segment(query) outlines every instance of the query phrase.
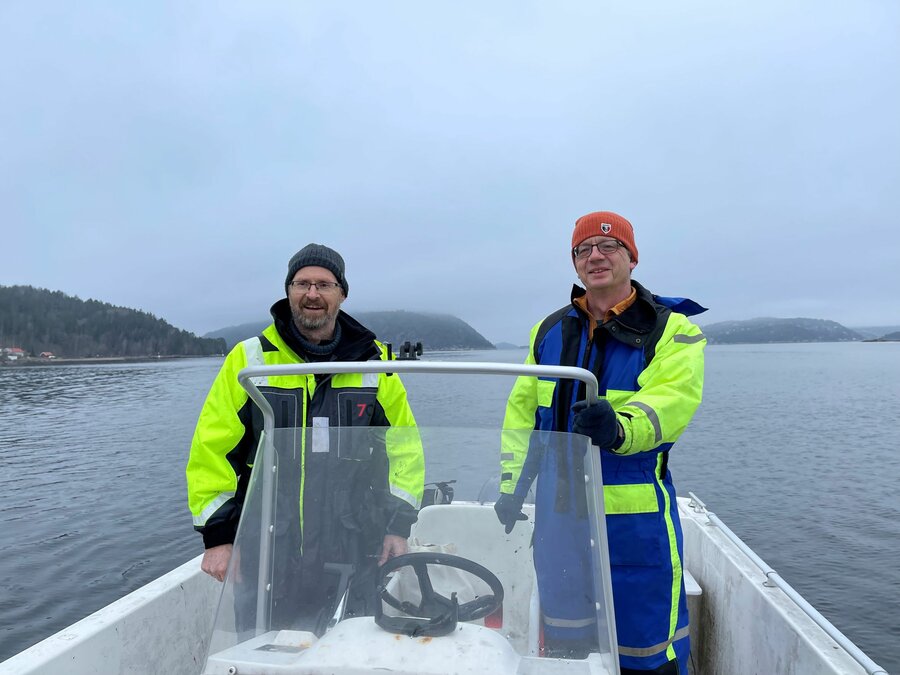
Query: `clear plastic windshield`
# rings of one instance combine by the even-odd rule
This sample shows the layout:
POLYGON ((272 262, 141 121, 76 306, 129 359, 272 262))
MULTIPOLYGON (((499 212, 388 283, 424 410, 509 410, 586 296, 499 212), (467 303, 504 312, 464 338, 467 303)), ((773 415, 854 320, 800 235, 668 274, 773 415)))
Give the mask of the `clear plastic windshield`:
POLYGON ((592 456, 587 437, 561 433, 454 428, 313 427, 277 429, 270 439, 261 440, 215 622, 206 672, 219 672, 214 663, 247 663, 247 659, 304 659, 306 668, 313 664, 331 634, 341 632, 343 641, 374 632, 439 636, 466 624, 494 632, 520 658, 600 658, 613 674, 618 670, 599 466, 592 456), (503 491, 524 495, 520 516, 513 496, 509 532, 494 510, 502 483, 503 491), (417 554, 421 566, 407 565, 383 575, 383 562, 405 552, 417 554), (402 536, 415 518, 408 537, 402 536))

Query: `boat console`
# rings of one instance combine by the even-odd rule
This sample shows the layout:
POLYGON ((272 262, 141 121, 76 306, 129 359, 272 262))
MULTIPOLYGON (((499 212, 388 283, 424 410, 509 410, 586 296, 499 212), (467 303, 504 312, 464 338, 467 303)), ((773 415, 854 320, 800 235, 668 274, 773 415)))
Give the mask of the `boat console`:
MULTIPOLYGON (((486 364, 439 364, 416 361, 394 361, 390 363, 318 364, 250 368, 242 373, 242 382, 267 417, 203 671, 206 675, 406 673, 412 675, 459 673, 566 673, 619 674, 599 466, 586 438, 572 434, 453 427, 415 428, 338 427, 274 428, 269 404, 257 378, 278 374, 347 368, 406 372, 443 366, 482 366, 486 364), (541 601, 533 565, 534 507, 529 498, 522 511, 529 517, 506 534, 493 509, 500 472, 500 455, 517 449, 539 458, 544 453, 578 453, 586 458, 584 472, 572 489, 583 490, 588 513, 582 545, 591 569, 558 571, 575 598, 593 600, 590 644, 585 653, 553 654, 544 649, 541 601), (377 474, 389 449, 425 454, 425 482, 454 487, 431 494, 430 504, 421 508, 408 541, 409 551, 379 566, 380 542, 377 514, 387 495, 377 493, 377 474), (303 466, 316 461, 321 476, 333 471, 352 476, 356 488, 367 496, 358 502, 334 491, 319 491, 313 500, 303 466), (312 518, 317 518, 316 545, 309 544, 312 518), (374 521, 376 537, 366 536, 374 521)), ((529 367, 487 363, 515 375, 529 367)))

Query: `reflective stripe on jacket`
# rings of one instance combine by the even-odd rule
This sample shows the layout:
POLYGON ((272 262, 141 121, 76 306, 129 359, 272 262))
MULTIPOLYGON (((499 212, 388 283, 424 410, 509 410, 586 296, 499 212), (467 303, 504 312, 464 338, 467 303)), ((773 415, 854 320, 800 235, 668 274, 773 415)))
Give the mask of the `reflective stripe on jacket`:
MULTIPOLYGON (((682 540, 674 489, 667 467, 668 452, 689 423, 702 397, 704 339, 698 327, 670 306, 692 310, 700 307, 689 301, 658 298, 633 281, 638 296, 633 306, 588 333, 589 318, 573 305, 560 309, 532 329, 527 363, 585 367, 596 374, 601 396, 610 401, 625 432, 624 442, 615 452, 603 451, 602 464, 605 506, 621 662, 624 667, 650 669, 686 653, 687 617, 682 580, 682 540)), ((572 452, 541 457, 536 498, 535 559, 548 636, 587 638, 590 634, 594 611, 592 601, 566 601, 566 594, 556 590, 560 569, 591 568, 589 551, 561 552, 583 538, 572 534, 586 527, 586 506, 583 488, 583 456, 572 452)), ((572 404, 584 397, 584 386, 569 380, 520 377, 512 389, 503 428, 572 432, 572 404)), ((511 435, 501 450, 501 492, 525 495, 535 475, 523 474, 528 450, 511 435)))

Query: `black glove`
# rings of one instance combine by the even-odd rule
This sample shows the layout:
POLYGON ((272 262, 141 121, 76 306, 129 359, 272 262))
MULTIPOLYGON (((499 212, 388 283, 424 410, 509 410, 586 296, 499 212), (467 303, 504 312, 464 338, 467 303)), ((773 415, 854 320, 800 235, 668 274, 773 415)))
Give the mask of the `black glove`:
POLYGON ((505 525, 505 530, 506 534, 510 534, 516 523, 516 522, 529 519, 521 510, 524 502, 524 498, 512 494, 502 493, 494 506, 495 511, 500 522, 505 525))
POLYGON ((614 410, 607 400, 601 399, 597 403, 589 404, 584 400, 576 402, 571 409, 575 414, 572 432, 590 437, 593 443, 603 449, 617 449, 621 444, 619 433, 619 425, 614 410))

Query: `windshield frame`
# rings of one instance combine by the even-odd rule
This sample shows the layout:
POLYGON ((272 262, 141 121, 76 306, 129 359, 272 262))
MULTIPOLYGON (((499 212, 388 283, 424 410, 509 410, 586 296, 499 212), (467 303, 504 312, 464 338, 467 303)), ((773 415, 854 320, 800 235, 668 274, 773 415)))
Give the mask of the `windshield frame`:
MULTIPOLYGON (((260 388, 266 385, 269 377, 288 375, 332 375, 340 373, 378 374, 407 373, 457 374, 462 375, 497 375, 573 379, 585 385, 585 399, 590 403, 597 401, 599 387, 595 375, 588 370, 575 367, 483 362, 448 362, 405 360, 377 361, 304 363, 246 367, 239 372, 238 381, 262 413, 263 422, 253 475, 261 481, 262 501, 259 554, 261 572, 257 585, 257 630, 266 630, 266 596, 270 585, 272 526, 274 517, 273 502, 275 486, 276 454, 273 439, 275 435, 275 414, 260 388)), ((609 644, 613 652, 613 663, 617 663, 617 645, 607 542, 600 455, 599 449, 594 446, 595 452, 586 452, 585 475, 592 556, 594 563, 595 597, 605 599, 597 607, 599 621, 598 628, 600 644, 609 644)))

